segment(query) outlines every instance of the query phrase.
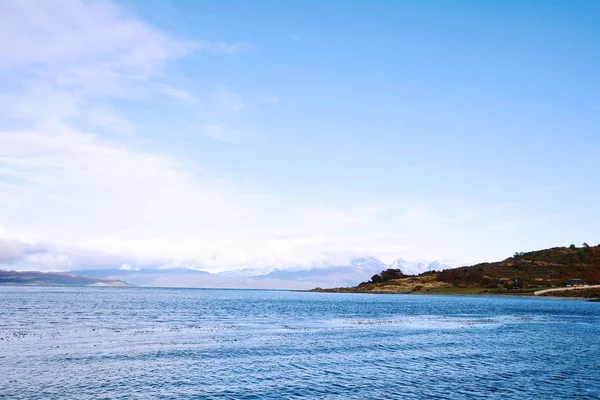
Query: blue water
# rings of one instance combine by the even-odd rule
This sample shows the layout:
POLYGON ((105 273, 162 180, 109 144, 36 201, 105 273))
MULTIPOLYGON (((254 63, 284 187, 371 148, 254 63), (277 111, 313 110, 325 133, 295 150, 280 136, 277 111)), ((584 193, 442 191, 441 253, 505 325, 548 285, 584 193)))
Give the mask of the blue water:
POLYGON ((0 396, 9 399, 86 399, 90 398, 237 399, 321 398, 334 399, 471 399, 490 398, 517 399, 600 399, 600 303, 566 300, 474 297, 305 293, 265 291, 111 288, 0 287, 0 396))

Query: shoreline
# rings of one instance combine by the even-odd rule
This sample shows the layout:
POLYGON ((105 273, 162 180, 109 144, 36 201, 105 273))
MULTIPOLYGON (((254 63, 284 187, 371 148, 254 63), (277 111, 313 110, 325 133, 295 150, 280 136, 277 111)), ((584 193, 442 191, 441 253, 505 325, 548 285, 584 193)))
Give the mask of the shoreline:
POLYGON ((485 297, 519 298, 534 299, 572 300, 594 302, 600 302, 600 297, 589 297, 567 296, 545 296, 541 295, 509 294, 475 293, 466 293, 462 294, 458 293, 418 293, 410 292, 406 293, 402 292, 370 292, 348 291, 339 291, 323 289, 324 290, 316 290, 313 289, 309 290, 293 290, 299 292, 321 293, 344 294, 358 294, 381 295, 412 295, 421 296, 425 295, 440 296, 462 296, 485 297))

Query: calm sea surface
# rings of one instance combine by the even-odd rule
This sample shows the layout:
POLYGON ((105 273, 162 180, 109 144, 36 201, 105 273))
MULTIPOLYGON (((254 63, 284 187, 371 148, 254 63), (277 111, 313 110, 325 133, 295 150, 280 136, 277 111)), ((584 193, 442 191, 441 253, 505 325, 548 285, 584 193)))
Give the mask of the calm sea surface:
POLYGON ((317 398, 340 399, 471 399, 490 398, 513 399, 600 399, 600 303, 565 300, 435 296, 336 294, 230 290, 98 288, 0 287, 0 397, 10 399, 162 398, 167 399, 209 398, 242 399, 317 398))

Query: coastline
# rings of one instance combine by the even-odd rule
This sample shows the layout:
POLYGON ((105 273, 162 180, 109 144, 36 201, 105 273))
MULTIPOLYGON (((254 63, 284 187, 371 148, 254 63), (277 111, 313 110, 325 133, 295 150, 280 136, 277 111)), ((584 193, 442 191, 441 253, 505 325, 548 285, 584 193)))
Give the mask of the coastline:
POLYGON ((414 295, 421 296, 425 295, 440 296, 462 296, 485 297, 519 298, 536 299, 572 300, 594 302, 600 302, 600 297, 563 296, 538 295, 514 294, 475 293, 453 293, 419 292, 403 292, 381 291, 360 291, 327 289, 295 290, 293 291, 300 292, 322 293, 343 294, 358 294, 381 295, 414 295))

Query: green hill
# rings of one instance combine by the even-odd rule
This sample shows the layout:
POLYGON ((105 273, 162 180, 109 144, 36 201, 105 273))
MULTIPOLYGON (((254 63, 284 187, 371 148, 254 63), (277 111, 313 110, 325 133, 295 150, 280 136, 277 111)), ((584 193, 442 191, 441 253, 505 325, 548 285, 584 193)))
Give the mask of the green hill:
POLYGON ((599 246, 569 247, 560 247, 523 253, 516 253, 511 257, 499 262, 484 263, 437 272, 437 280, 450 283, 456 286, 468 286, 477 285, 483 287, 496 287, 501 281, 515 278, 520 280, 521 287, 546 287, 564 285, 570 281, 585 281, 588 285, 600 284, 600 244, 599 246))
MULTIPOLYGON (((483 263, 440 271, 430 271, 414 276, 403 275, 399 270, 388 270, 374 276, 370 280, 355 287, 327 289, 316 288, 314 291, 374 293, 435 293, 458 294, 531 294, 535 291, 547 288, 565 286, 574 282, 584 282, 588 285, 600 285, 600 246, 586 246, 581 247, 560 247, 523 253, 517 253, 503 261, 483 263)), ((577 296, 578 290, 560 295, 569 296, 577 296)))

